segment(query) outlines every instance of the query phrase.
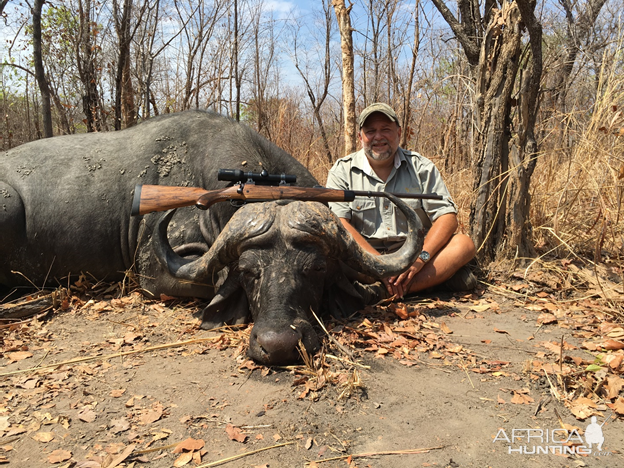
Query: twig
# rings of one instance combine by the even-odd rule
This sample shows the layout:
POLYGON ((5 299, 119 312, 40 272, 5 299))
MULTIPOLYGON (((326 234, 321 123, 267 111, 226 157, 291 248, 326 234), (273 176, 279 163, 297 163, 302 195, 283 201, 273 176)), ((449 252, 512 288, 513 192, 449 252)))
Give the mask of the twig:
POLYGON ((295 444, 294 440, 280 444, 267 447, 244 453, 227 458, 204 464, 198 466, 195 468, 206 468, 215 466, 226 463, 257 453, 268 450, 285 446, 295 444))
POLYGON ((355 359, 351 352, 350 352, 339 343, 335 338, 330 335, 324 325, 312 309, 309 309, 321 327, 332 343, 336 345, 339 350, 343 352, 346 356, 348 356, 350 360, 354 363, 355 359))
POLYGON ((552 382, 546 370, 545 369, 541 369, 543 370, 550 385, 551 392, 555 398, 559 401, 561 401, 561 397, 557 389, 552 382))
MULTIPOLYGON (((363 458, 386 455, 397 455, 420 454, 427 453, 432 450, 442 449, 446 446, 439 446, 435 447, 423 448, 415 449, 411 449, 395 451, 391 451, 371 452, 356 454, 346 455, 324 459, 313 460, 313 462, 317 463, 346 459, 350 457, 352 458, 363 458)), ((309 465, 311 462, 306 463, 309 465)))
POLYGON ((174 448, 180 444, 182 442, 176 442, 176 443, 163 446, 156 447, 135 451, 133 452, 130 457, 135 458, 136 456, 145 454, 157 451, 167 450, 171 448, 174 448))
POLYGON ((559 364, 560 374, 562 374, 563 357, 564 339, 565 334, 562 334, 561 339, 560 345, 560 349, 559 364))
POLYGON ((338 357, 330 354, 325 354, 326 357, 329 358, 333 359, 363 368, 364 369, 370 369, 370 366, 365 365, 338 357))
POLYGON ((466 374, 473 389, 475 389, 475 387, 467 370, 464 364, 463 357, 461 360, 461 364, 460 364, 462 368, 466 374))
POLYGON ((202 338, 189 340, 185 341, 153 346, 137 350, 106 355, 102 355, 71 359, 71 360, 50 364, 43 366, 37 366, 25 369, 2 373, 0 373, 0 377, 35 371, 39 370, 59 367, 64 365, 68 365, 96 360, 107 360, 130 355, 182 346, 209 341, 216 341, 220 339, 220 337, 212 337, 208 338, 202 338))

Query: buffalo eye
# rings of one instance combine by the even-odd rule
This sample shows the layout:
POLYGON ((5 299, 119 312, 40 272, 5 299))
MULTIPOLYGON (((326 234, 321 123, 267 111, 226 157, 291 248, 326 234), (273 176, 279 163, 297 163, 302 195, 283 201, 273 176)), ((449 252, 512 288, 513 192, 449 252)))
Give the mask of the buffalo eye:
POLYGON ((327 270, 326 262, 318 261, 306 266, 308 267, 304 269, 305 274, 324 274, 327 270))
POLYGON ((259 270, 258 270, 254 268, 244 268, 246 269, 241 269, 242 277, 243 275, 244 280, 249 282, 257 280, 259 276, 259 270))

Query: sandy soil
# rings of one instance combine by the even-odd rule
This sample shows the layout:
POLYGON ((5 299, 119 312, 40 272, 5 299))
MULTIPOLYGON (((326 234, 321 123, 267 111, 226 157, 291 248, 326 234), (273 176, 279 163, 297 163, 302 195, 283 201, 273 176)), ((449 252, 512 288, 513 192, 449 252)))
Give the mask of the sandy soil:
MULTIPOLYGON (((519 292, 492 289, 472 295, 419 298, 403 304, 373 308, 343 324, 328 321, 327 327, 340 347, 330 342, 322 357, 325 367, 258 368, 244 356, 246 330, 207 332, 197 329, 199 304, 146 301, 136 294, 113 300, 81 302, 75 298, 66 311, 58 311, 46 319, 3 328, 2 395, 0 402, 0 462, 16 467, 129 467, 214 466, 241 467, 505 467, 624 467, 624 426, 616 403, 622 398, 614 380, 601 386, 612 394, 586 407, 577 406, 574 414, 570 402, 589 393, 578 391, 588 380, 574 380, 577 367, 596 360, 596 353, 582 348, 591 333, 599 341, 600 312, 576 303, 555 321, 543 319, 549 308, 539 308, 519 292), (521 446, 562 446, 545 440, 545 433, 563 427, 581 434, 595 414, 604 434, 603 452, 585 456, 554 453, 532 455, 517 453, 521 446), (507 443, 503 436, 527 428, 539 430, 530 442, 507 443), (569 320, 588 320, 584 328, 569 326, 569 320), (556 348, 563 338, 566 344, 563 359, 556 348)), ((617 379, 621 368, 612 366, 610 376, 617 379)))

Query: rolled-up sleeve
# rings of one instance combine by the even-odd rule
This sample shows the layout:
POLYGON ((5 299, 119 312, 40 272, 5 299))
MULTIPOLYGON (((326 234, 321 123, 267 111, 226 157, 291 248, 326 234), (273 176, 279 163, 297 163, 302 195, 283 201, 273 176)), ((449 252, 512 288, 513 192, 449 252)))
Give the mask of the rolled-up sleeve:
MULTIPOLYGON (((348 176, 342 164, 336 163, 329 172, 326 185, 327 188, 342 190, 349 190, 351 189, 348 184, 348 176)), ((339 218, 345 218, 350 220, 352 216, 350 202, 329 202, 328 205, 332 212, 339 218)))
POLYGON ((423 199, 423 208, 432 222, 441 216, 450 213, 457 214, 457 209, 446 186, 438 169, 431 163, 427 160, 429 163, 422 166, 419 175, 424 193, 434 193, 442 196, 443 200, 423 199))

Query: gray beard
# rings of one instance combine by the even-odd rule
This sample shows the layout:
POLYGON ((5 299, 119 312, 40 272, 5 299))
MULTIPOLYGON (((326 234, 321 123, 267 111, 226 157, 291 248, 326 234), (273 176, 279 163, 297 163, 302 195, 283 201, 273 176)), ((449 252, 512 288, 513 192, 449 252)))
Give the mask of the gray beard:
POLYGON ((365 148, 364 151, 366 156, 376 161, 384 161, 391 158, 394 154, 389 150, 379 154, 374 154, 371 148, 365 148))

